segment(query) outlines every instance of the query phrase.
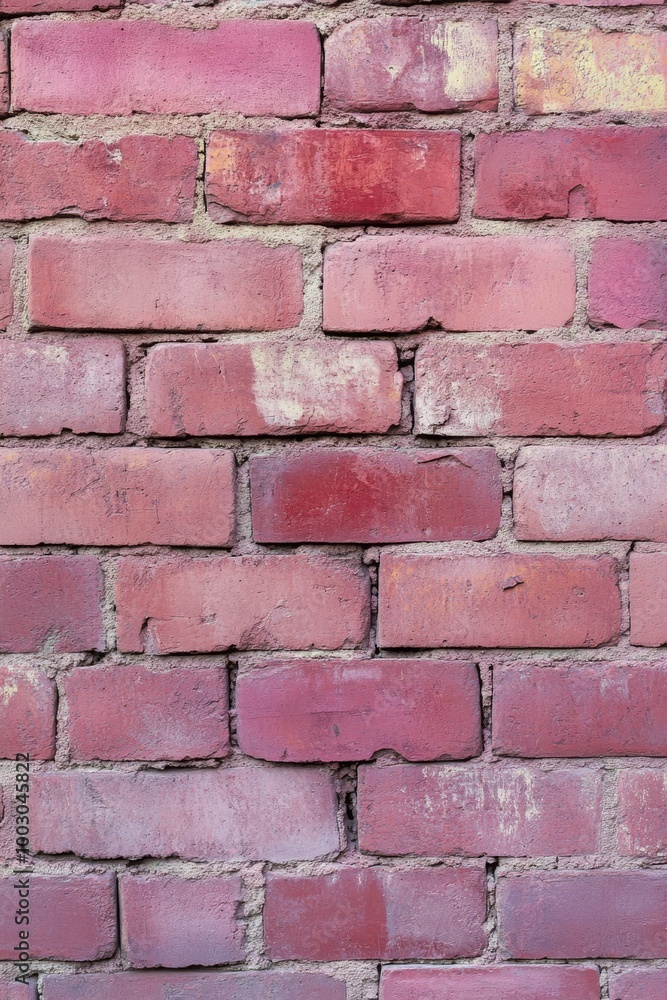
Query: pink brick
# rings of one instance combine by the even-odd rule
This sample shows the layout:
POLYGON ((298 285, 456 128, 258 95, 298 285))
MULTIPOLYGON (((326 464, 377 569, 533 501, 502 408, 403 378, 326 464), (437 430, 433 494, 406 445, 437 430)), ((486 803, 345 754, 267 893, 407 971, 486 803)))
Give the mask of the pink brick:
POLYGON ((180 136, 173 138, 145 135, 127 136, 115 142, 88 140, 78 144, 62 142, 33 142, 18 132, 6 131, 0 134, 0 218, 19 221, 61 215, 79 215, 86 219, 141 220, 162 220, 168 222, 186 222, 192 220, 198 156, 196 140, 180 136))
POLYGON ((497 892, 501 952, 508 957, 523 959, 650 958, 667 957, 665 926, 667 920, 667 876, 660 872, 631 871, 549 872, 542 871, 521 876, 500 878, 497 892))
POLYGON ((667 643, 667 552, 642 553, 632 552, 630 556, 630 640, 633 645, 657 647, 667 643))
POLYGON ((572 448, 547 446, 531 446, 520 450, 515 466, 513 503, 515 536, 520 539, 577 540, 616 539, 644 539, 667 540, 667 505, 664 500, 667 489, 667 446, 652 446, 649 451, 642 447, 616 447, 604 446, 572 448))
POLYGON ((383 433, 400 421, 403 378, 398 371, 396 348, 390 342, 337 340, 292 342, 160 344, 149 351, 146 369, 146 402, 149 434, 164 437, 191 435, 234 436, 278 435, 306 433, 383 433))
POLYGON ((619 811, 618 850, 621 855, 632 856, 664 857, 667 853, 667 774, 664 769, 658 770, 642 770, 621 772, 618 777, 619 811))
POLYGON ((441 765, 399 765, 379 768, 366 765, 359 769, 359 846, 363 852, 396 856, 413 854, 434 857, 445 855, 560 856, 594 854, 598 852, 602 805, 602 772, 579 769, 544 772, 534 768, 507 766, 495 767, 468 765, 464 769, 441 765))
POLYGON ((574 129, 551 129, 547 131, 479 135, 476 141, 475 188, 475 216, 500 219, 581 218, 602 218, 617 221, 647 221, 667 219, 667 128, 591 127, 574 129))
POLYGON ((144 543, 183 545, 230 545, 234 529, 234 453, 216 449, 173 450, 136 448, 97 450, 43 448, 39 449, 0 449, 0 500, 4 513, 0 534, 0 545, 32 545, 46 542, 86 545, 134 545, 144 543))
POLYGON ((453 958, 480 954, 487 942, 483 926, 486 910, 484 871, 478 868, 426 869, 405 872, 347 867, 339 869, 335 874, 310 877, 268 875, 264 912, 267 955, 273 960, 302 959, 317 961, 428 958, 453 958))
POLYGON ((413 452, 374 448, 344 449, 319 448, 265 457, 254 457, 250 460, 253 536, 259 542, 401 542, 491 538, 498 532, 502 498, 501 467, 494 449, 424 449, 413 452))
POLYGON ((597 663, 553 664, 538 666, 519 662, 495 667, 493 690, 493 743, 495 753, 526 757, 667 756, 667 670, 662 662, 654 665, 597 663))
POLYGON ((75 329, 149 329, 172 330, 280 329, 298 325, 302 310, 302 267, 300 251, 293 246, 265 247, 255 241, 216 241, 205 243, 112 237, 79 239, 39 234, 31 239, 29 250, 29 306, 31 325, 75 329))
POLYGON ((612 972, 609 977, 609 988, 610 1000, 663 1000, 667 993, 667 969, 633 969, 616 973, 612 972))
POLYGON ((4 664, 0 666, 0 758, 14 759, 18 753, 28 753, 31 759, 44 760, 54 759, 55 751, 56 723, 56 690, 54 682, 35 666, 4 664))
POLYGON ((56 435, 67 429, 77 433, 115 434, 123 431, 125 423, 125 358, 123 344, 114 338, 91 337, 84 339, 63 339, 48 341, 31 338, 29 342, 6 340, 0 342, 0 433, 4 435, 31 436, 56 435))
POLYGON ((602 238, 595 241, 589 272, 589 314, 592 325, 626 328, 664 329, 667 325, 667 241, 602 238))
POLYGON ((660 427, 665 420, 664 396, 667 354, 664 345, 650 342, 569 344, 554 342, 485 345, 456 339, 435 337, 420 345, 416 355, 415 413, 417 433, 459 436, 496 434, 512 436, 639 435, 660 427))
POLYGON ((37 980, 34 978, 28 980, 27 984, 14 981, 6 981, 0 982, 0 1000, 37 1000, 37 980))
MULTIPOLYGON (((32 959, 55 959, 73 961, 89 961, 112 957, 117 947, 115 872, 102 874, 68 875, 30 875, 28 879, 29 927, 29 946, 32 959)), ((20 905, 19 894, 18 883, 25 886, 26 876, 8 875, 0 879, 0 959, 8 961, 16 959, 15 947, 19 941, 19 927, 15 922, 15 913, 20 905)))
POLYGON ((237 718, 239 747, 251 756, 278 761, 344 761, 368 759, 382 749, 392 749, 409 760, 475 757, 482 749, 479 678, 474 664, 454 661, 373 659, 364 661, 316 660, 263 665, 262 669, 240 673, 237 683, 237 718))
POLYGON ((381 978, 380 1000, 519 1000, 599 1000, 600 990, 598 968, 579 968, 563 966, 510 966, 494 965, 490 967, 432 967, 422 966, 384 967, 381 978))
POLYGON ((172 968, 217 965, 245 961, 243 924, 238 920, 236 914, 242 900, 242 883, 239 877, 211 876, 189 879, 172 876, 139 876, 122 878, 120 882, 121 936, 123 957, 135 968, 160 967, 172 968))
POLYGON ((18 22, 12 36, 12 101, 14 109, 69 114, 130 114, 134 112, 198 114, 217 111, 236 112, 246 115, 274 115, 292 117, 317 113, 320 101, 320 40, 314 23, 252 19, 226 21, 211 29, 195 31, 147 20, 48 21, 18 22))
POLYGON ((60 653, 107 649, 101 612, 104 584, 100 563, 95 557, 63 555, 0 560, 0 652, 34 652, 43 650, 60 653))
POLYGON ((124 1000, 170 1000, 176 993, 180 1000, 268 1000, 314 1000, 346 1000, 345 982, 322 974, 272 972, 206 973, 179 972, 173 973, 154 972, 90 973, 82 975, 46 975, 43 979, 43 1000, 90 1000, 92 992, 96 1000, 117 1000, 120 992, 124 1000))
POLYGON ((467 237, 412 235, 370 236, 328 247, 324 258, 324 325, 327 330, 347 332, 407 332, 423 328, 432 321, 449 330, 482 331, 525 329, 566 326, 572 319, 575 302, 574 256, 563 240, 515 236, 467 237))
MULTIPOLYGON (((0 239, 0 329, 6 329, 13 314, 13 290, 11 286, 11 275, 14 259, 14 242, 10 239, 0 239)), ((0 88, 1 90, 2 75, 0 71, 0 88)))
POLYGON ((257 223, 353 223, 368 220, 394 223, 455 220, 459 214, 460 134, 422 130, 313 129, 264 132, 224 131, 214 132, 207 146, 206 189, 208 212, 217 222, 246 221, 257 223))
POLYGON ((325 51, 325 98, 335 108, 357 111, 397 111, 414 110, 432 112, 454 110, 494 110, 498 107, 497 55, 497 24, 493 21, 450 22, 440 18, 419 19, 405 17, 358 19, 335 30, 327 40, 325 51))
POLYGON ((369 583, 366 571, 352 561, 305 555, 281 556, 267 555, 200 559, 174 558, 160 561, 128 558, 120 561, 117 594, 119 648, 125 651, 143 651, 161 654, 173 652, 212 652, 227 649, 332 649, 360 645, 367 636, 369 620, 369 583))
POLYGON ((557 557, 539 554, 490 556, 382 555, 380 566, 379 601, 379 644, 384 647, 430 648, 435 647, 589 647, 617 641, 620 630, 620 601, 617 563, 608 557, 557 557))
POLYGON ((32 778, 32 848, 36 853, 76 855, 93 858, 175 857, 217 860, 268 860, 279 862, 316 858, 339 850, 339 837, 336 820, 336 799, 331 775, 327 770, 295 767, 287 769, 243 766, 219 769, 151 771, 124 773, 77 770, 68 772, 35 774, 32 778))
POLYGON ((10 16, 20 14, 41 14, 53 12, 74 11, 104 10, 121 6, 121 0, 0 0, 0 13, 10 16))
POLYGON ((140 666, 113 665, 108 667, 78 667, 63 675, 63 686, 67 701, 69 721, 67 729, 71 758, 75 760, 184 760, 226 756, 229 751, 227 678, 224 670, 217 668, 191 669, 187 667, 176 667, 160 673, 140 666))

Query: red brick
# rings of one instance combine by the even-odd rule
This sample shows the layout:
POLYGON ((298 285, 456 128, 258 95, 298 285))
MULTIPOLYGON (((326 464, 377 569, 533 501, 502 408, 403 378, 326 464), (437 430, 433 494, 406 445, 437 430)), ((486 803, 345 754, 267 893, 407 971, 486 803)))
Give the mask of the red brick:
POLYGON ((30 979, 27 984, 21 983, 14 981, 6 981, 0 982, 0 1000, 37 1000, 37 983, 36 979, 30 979))
POLYGON ((520 662, 495 667, 493 689, 493 744, 495 753, 526 757, 667 756, 667 671, 664 664, 655 665, 598 663, 552 664, 540 666, 520 662))
POLYGON ((324 325, 327 330, 347 332, 406 332, 422 329, 433 320, 445 329, 469 331, 535 329, 564 326, 572 320, 575 301, 574 256, 563 240, 519 236, 459 237, 432 235, 401 235, 397 236, 369 236, 327 248, 324 260, 324 325))
POLYGON ((268 875, 264 910, 266 951, 270 960, 301 959, 317 961, 430 958, 453 958, 480 954, 487 943, 483 925, 486 914, 485 876, 480 868, 431 868, 405 872, 347 867, 339 869, 335 874, 310 877, 268 875))
POLYGON ((278 862, 316 858, 339 850, 335 793, 330 773, 324 769, 294 767, 289 769, 243 766, 219 769, 147 771, 132 773, 78 770, 69 772, 33 774, 31 785, 32 807, 32 850, 38 853, 76 855, 93 858, 179 857, 218 860, 269 860, 278 862))
POLYGON ((620 773, 618 779, 619 805, 619 828, 618 832, 619 854, 627 856, 644 856, 655 857, 667 855, 667 773, 663 770, 652 770, 626 771, 620 773))
POLYGON ((28 753, 31 759, 46 760, 53 759, 55 752, 56 724, 56 685, 38 669, 32 666, 4 664, 0 666, 0 758, 14 759, 18 753, 28 753))
MULTIPOLYGON (((0 239, 0 329, 6 329, 13 314, 13 290, 11 286, 11 275, 14 259, 14 242, 10 239, 0 239)), ((2 78, 0 72, 0 88, 2 78)))
POLYGON ((254 972, 233 973, 194 973, 188 972, 166 973, 160 972, 134 973, 130 972, 112 973, 89 973, 82 975, 47 975, 43 977, 43 1000, 89 1000, 93 994, 96 1000, 117 1000, 120 994, 124 1000, 166 1000, 176 994, 180 1000, 268 1000, 314 1000, 346 1000, 345 982, 322 974, 283 972, 254 972))
POLYGON ((5 114, 9 111, 10 105, 9 80, 9 42, 8 35, 4 32, 0 32, 0 114, 5 114))
POLYGON ((131 557, 120 561, 117 592, 118 640, 120 650, 163 654, 173 652, 212 652, 227 649, 332 649, 360 645, 368 635, 370 590, 367 572, 353 562, 309 555, 218 557, 203 559, 174 558, 157 561, 131 557))
POLYGON ((217 965, 245 961, 243 924, 235 916, 242 899, 242 885, 240 877, 210 876, 193 879, 186 879, 173 876, 139 876, 120 879, 121 936, 123 955, 132 967, 141 968, 160 966, 170 968, 217 965))
POLYGON ((620 629, 620 601, 617 562, 607 557, 578 557, 562 558, 541 554, 489 556, 383 555, 380 563, 379 606, 379 645, 386 647, 428 648, 433 647, 589 647, 617 641, 620 629))
POLYGON ((359 771, 359 844, 361 850, 370 853, 396 856, 413 854, 433 857, 445 855, 559 856, 593 854, 598 852, 602 804, 602 772, 579 769, 544 772, 534 768, 503 765, 490 768, 486 766, 449 767, 445 765, 398 765, 387 767, 362 766, 359 771))
POLYGON ((414 110, 432 112, 454 110, 494 110, 498 107, 497 24, 493 21, 451 22, 438 17, 421 20, 410 17, 358 19, 335 30, 327 40, 325 50, 325 97, 335 108, 360 111, 397 111, 414 110))
POLYGON ((609 978, 609 990, 610 1000, 663 1000, 667 993, 667 969, 633 969, 617 973, 611 972, 609 978))
POLYGON ((532 874, 500 878, 497 893, 501 951, 514 958, 527 959, 555 958, 568 959, 603 958, 658 958, 667 956, 665 925, 667 921, 667 878, 664 873, 636 871, 547 872, 541 871, 532 874))
POLYGON ((597 968, 581 968, 562 966, 546 966, 542 967, 494 965, 490 967, 431 967, 425 966, 384 968, 381 977, 380 1000, 518 1000, 599 1000, 600 991, 599 974, 597 968))
POLYGON ((245 436, 331 432, 336 433, 383 433, 400 421, 403 378, 398 372, 396 348, 391 342, 331 340, 287 343, 283 341, 252 343, 229 342, 157 345, 149 352, 146 370, 146 402, 149 434, 166 437, 190 435, 245 436))
POLYGON ((121 0, 0 0, 0 12, 5 15, 30 14, 41 14, 53 12, 74 11, 104 10, 121 6, 121 0))
POLYGON ((206 189, 208 212, 217 222, 248 221, 255 223, 326 223, 453 221, 459 216, 460 134, 422 130, 367 130, 315 128, 275 132, 215 131, 207 146, 206 189))
POLYGON ((234 531, 234 453, 215 449, 176 450, 133 448, 98 450, 44 448, 40 449, 0 449, 0 501, 5 515, 0 530, 0 545, 32 545, 46 542, 86 545, 134 545, 144 543, 183 545, 229 545, 234 531))
POLYGON ((480 754, 482 747, 479 678, 474 664, 454 661, 373 659, 360 661, 316 660, 263 665, 262 669, 240 674, 237 683, 237 719, 239 747, 251 756, 278 761, 344 761, 369 759, 378 751, 390 748, 409 760, 464 758, 480 754))
MULTIPOLYGON (((29 309, 32 326, 80 329, 175 329, 210 330, 243 329, 251 330, 280 329, 298 325, 302 310, 302 267, 300 251, 294 246, 266 247, 248 240, 201 243, 113 237, 74 239, 59 236, 39 235, 31 238, 29 250, 29 309)), ((74 22, 37 22, 71 26, 74 22)))
POLYGON ((602 238, 595 241, 589 272, 589 308, 590 320, 593 325, 629 328, 664 329, 667 325, 667 241, 602 238))
POLYGON ((632 552, 630 556, 630 640, 633 645, 657 647, 667 643, 667 552, 642 553, 632 552))
POLYGON ((317 113, 320 101, 320 43, 316 25, 302 21, 250 20, 227 20, 213 28, 197 31, 146 20, 49 21, 19 22, 12 33, 12 101, 14 109, 69 114, 130 114, 134 112, 199 114, 216 111, 237 112, 246 115, 274 115, 292 117, 317 113))
POLYGON ((56 435, 67 429, 77 433, 115 434, 123 431, 125 424, 125 358, 123 344, 114 338, 91 337, 84 339, 61 339, 57 341, 43 341, 33 337, 27 342, 4 340, 0 342, 0 434, 23 436, 56 435))
POLYGON ((176 667, 160 673, 140 666, 115 665, 107 667, 79 667, 62 676, 69 712, 68 735, 72 760, 183 760, 226 756, 229 751, 228 720, 228 698, 226 672, 218 668, 192 669, 185 667, 176 667))
POLYGON ((253 536, 259 542, 396 542, 491 538, 498 532, 502 498, 501 467, 494 449, 424 449, 411 453, 385 449, 340 449, 322 448, 250 459, 253 536))
POLYGON ((650 342, 569 344, 554 342, 485 345, 451 338, 434 337, 418 347, 416 359, 415 402, 416 433, 462 437, 493 434, 512 436, 607 435, 640 435, 663 425, 665 414, 663 395, 667 370, 667 353, 664 345, 650 342))
POLYGON ((159 136, 127 136, 115 142, 87 141, 78 144, 62 142, 34 142, 17 132, 6 131, 0 134, 0 218, 10 220, 36 219, 60 215, 79 215, 86 219, 142 220, 163 220, 169 222, 185 222, 192 220, 198 157, 196 140, 180 136, 171 139, 159 136))
MULTIPOLYGON (((117 946, 115 873, 108 872, 103 874, 65 875, 30 875, 28 880, 29 926, 29 946, 32 959, 53 959, 77 961, 89 961, 112 957, 117 946)), ((16 887, 22 876, 11 875, 0 878, 0 960, 16 960, 15 947, 19 940, 19 928, 15 922, 15 914, 19 905, 19 891, 16 887)))
POLYGON ((667 128, 603 127, 599 128, 553 129, 542 132, 522 132, 478 136, 476 143, 475 184, 475 216, 499 219, 582 218, 602 218, 617 221, 647 221, 667 219, 667 128))
POLYGON ((104 592, 104 582, 99 561, 94 557, 65 555, 0 560, 0 652, 34 652, 43 650, 60 653, 107 649, 100 605, 104 592))

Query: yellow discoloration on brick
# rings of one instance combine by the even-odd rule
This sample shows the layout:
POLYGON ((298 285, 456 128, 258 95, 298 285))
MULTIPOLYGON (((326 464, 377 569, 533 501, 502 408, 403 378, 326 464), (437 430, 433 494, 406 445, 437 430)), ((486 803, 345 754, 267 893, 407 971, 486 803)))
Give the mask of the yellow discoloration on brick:
POLYGON ((430 35, 430 44, 444 53, 446 57, 444 68, 444 91, 451 100, 471 100, 480 92, 480 76, 485 72, 491 74, 493 83, 496 72, 495 64, 489 65, 488 39, 477 23, 451 22, 437 25, 430 35))

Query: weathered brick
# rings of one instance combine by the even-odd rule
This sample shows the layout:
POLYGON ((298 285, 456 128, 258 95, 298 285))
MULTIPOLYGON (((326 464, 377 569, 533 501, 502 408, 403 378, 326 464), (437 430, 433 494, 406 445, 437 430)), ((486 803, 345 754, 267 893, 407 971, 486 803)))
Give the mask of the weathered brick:
POLYGON ((515 536, 520 539, 578 540, 615 539, 644 539, 667 540, 667 446, 651 446, 650 451, 642 447, 605 447, 577 447, 530 446, 520 450, 515 466, 513 503, 515 536))
POLYGON ((658 770, 621 771, 618 778, 619 810, 618 847, 620 855, 657 857, 667 855, 667 774, 664 769, 658 770))
MULTIPOLYGON (((115 873, 109 872, 102 874, 66 875, 30 875, 28 880, 29 930, 29 948, 32 959, 54 959, 76 961, 89 961, 112 957, 117 947, 116 892, 115 873)), ((25 877, 10 874, 0 879, 0 959, 8 961, 16 958, 15 946, 19 943, 19 927, 15 922, 15 912, 20 905, 19 898, 21 890, 16 887, 20 879, 25 884, 25 877)))
POLYGON ((216 111, 237 112, 246 115, 274 115, 292 117, 316 113, 320 102, 320 40, 314 23, 254 19, 226 21, 206 30, 193 30, 148 20, 46 21, 19 21, 12 33, 12 102, 14 109, 69 114, 130 114, 134 112, 199 114, 216 111))
POLYGON ((86 545, 134 545, 142 543, 215 546, 231 544, 234 527, 234 453, 216 449, 175 450, 134 448, 95 450, 46 448, 42 449, 0 449, 0 501, 4 514, 0 530, 0 545, 32 545, 46 542, 86 545))
POLYGON ((326 248, 324 260, 324 325, 327 330, 347 332, 406 332, 422 329, 433 320, 447 330, 477 331, 527 329, 566 326, 572 319, 575 302, 574 256, 563 240, 516 236, 468 237, 401 235, 397 236, 368 236, 326 248))
POLYGON ((43 14, 52 12, 100 10, 105 10, 121 6, 121 0, 0 0, 0 13, 9 16, 20 14, 43 14))
POLYGON ((413 764, 378 768, 366 764, 359 769, 359 847, 364 852, 396 856, 414 854, 433 857, 445 855, 559 856, 593 854, 598 851, 602 804, 602 772, 579 769, 544 772, 534 768, 503 766, 468 766, 462 769, 441 765, 418 766, 413 764))
POLYGON ((249 436, 331 432, 336 433, 383 433, 400 421, 403 378, 398 371, 396 348, 390 342, 335 340, 322 341, 241 343, 233 342, 158 345, 149 352, 146 369, 146 399, 148 432, 154 436, 211 435, 249 436))
POLYGON ((335 108, 356 111, 397 111, 414 110, 432 112, 454 110, 495 110, 498 105, 497 27, 496 21, 451 22, 440 18, 419 19, 395 17, 389 18, 357 19, 336 29, 327 39, 325 49, 325 98, 335 108))
POLYGON ((74 652, 106 649, 101 607, 104 591, 104 582, 99 562, 95 557, 62 555, 0 560, 0 652, 36 652, 44 648, 50 652, 74 652))
POLYGON ((667 111, 667 37, 662 33, 605 32, 593 29, 570 31, 535 26, 518 32, 515 38, 515 98, 518 107, 529 114, 602 111, 656 113, 667 111))
POLYGON ((152 972, 91 973, 83 975, 47 975, 43 977, 43 1000, 90 1000, 92 990, 96 1000, 117 1000, 120 992, 124 1000, 164 1000, 176 991, 180 1000, 228 1000, 286 1000, 346 1000, 345 982, 323 974, 284 972, 253 972, 234 973, 203 973, 181 972, 172 973, 152 972))
POLYGON ((591 127, 585 128, 479 135, 476 140, 475 185, 475 216, 499 219, 582 218, 602 218, 617 221, 647 221, 667 219, 667 128, 591 127))
POLYGON ((72 760, 183 760, 226 756, 229 751, 227 682, 225 671, 215 667, 198 669, 175 667, 167 671, 157 672, 141 666, 114 665, 107 667, 78 667, 63 676, 63 684, 68 706, 67 732, 72 760))
POLYGON ((55 751, 56 723, 56 690, 54 682, 36 667, 1 664, 0 669, 0 758, 14 759, 18 753, 29 754, 31 759, 40 760, 54 759, 55 751))
POLYGON ((421 966, 386 967, 382 971, 379 1000, 518 1000, 598 1000, 600 991, 598 968, 582 968, 562 966, 510 966, 494 965, 490 967, 433 967, 421 966))
POLYGON ((666 345, 649 342, 576 344, 548 342, 487 345, 438 336, 419 346, 416 357, 415 402, 416 433, 458 436, 497 434, 511 436, 640 435, 661 426, 665 420, 664 390, 667 367, 666 345))
POLYGON ((422 130, 366 130, 313 128, 275 132, 215 131, 207 145, 206 190, 208 212, 217 222, 248 221, 255 223, 348 223, 378 221, 395 223, 456 220, 459 212, 460 159, 460 134, 422 130))
MULTIPOLYGON (((6 329, 13 314, 13 290, 11 286, 11 275, 14 259, 14 242, 10 239, 0 239, 0 329, 6 329)), ((0 72, 0 89, 2 78, 0 72)))
POLYGON ((578 557, 562 558, 541 554, 489 556, 382 555, 380 566, 379 603, 379 640, 380 646, 421 648, 457 646, 474 647, 589 647, 617 641, 620 628, 620 601, 617 562, 607 557, 578 557))
POLYGON ((630 556, 630 640, 633 645, 657 647, 667 643, 667 552, 642 553, 632 552, 630 556))
POLYGON ((589 275, 589 313, 591 324, 598 326, 614 326, 624 328, 664 329, 667 325, 667 241, 653 240, 613 239, 601 238, 594 243, 589 275))
POLYGON ((239 747, 249 755, 275 761, 344 761, 369 759, 380 750, 391 749, 411 760, 475 757, 482 749, 479 678, 474 664, 456 661, 375 659, 358 661, 318 660, 263 665, 261 669, 239 674, 237 682, 237 719, 239 747))
POLYGON ((253 536, 259 542, 392 542, 487 539, 496 535, 500 522, 502 496, 501 465, 492 448, 424 449, 412 453, 378 448, 339 449, 321 448, 250 459, 253 536))
POLYGON ((92 858, 180 857, 219 860, 306 860, 339 851, 339 838, 336 820, 336 798, 330 773, 323 769, 293 767, 288 769, 243 766, 221 769, 150 771, 123 773, 78 770, 68 772, 35 774, 32 778, 32 850, 37 853, 77 855, 92 858))
POLYGON ((539 871, 528 875, 500 877, 497 892, 501 952, 514 958, 527 959, 555 958, 566 959, 609 958, 659 958, 667 955, 667 941, 664 928, 667 921, 667 878, 666 873, 638 871, 586 871, 552 872, 539 871))
POLYGON ((271 960, 302 959, 317 961, 466 957, 480 954, 487 943, 483 927, 486 911, 484 872, 478 868, 432 868, 405 872, 345 867, 331 875, 309 876, 287 876, 272 874, 268 876, 264 911, 266 950, 271 960))
POLYGON ((37 1000, 37 982, 36 978, 31 978, 27 983, 3 980, 0 984, 0 1000, 37 1000))
POLYGON ((513 664, 497 666, 494 670, 493 701, 493 748, 496 753, 525 757, 591 757, 639 755, 644 756, 667 756, 667 670, 662 662, 654 665, 597 663, 547 664, 540 666, 518 662, 513 664))
POLYGON ((633 969, 616 973, 611 971, 609 978, 609 986, 610 1000, 663 1000, 667 993, 667 969, 633 969))
POLYGON ((242 883, 239 877, 211 876, 189 879, 172 876, 139 876, 120 879, 121 942, 124 958, 135 968, 160 967, 173 968, 218 965, 245 961, 243 925, 235 915, 242 900, 242 883))
POLYGON ((307 555, 282 556, 266 555, 201 559, 174 558, 157 561, 138 558, 124 558, 119 565, 117 595, 119 648, 126 651, 162 653, 179 652, 211 652, 230 648, 249 649, 333 649, 359 645, 368 635, 370 590, 367 572, 354 562, 307 555))
MULTIPOLYGON (((250 240, 231 240, 202 243, 114 237, 74 239, 50 235, 37 235, 31 239, 29 249, 29 308, 31 325, 40 327, 116 329, 269 330, 297 326, 302 312, 302 262, 299 250, 292 246, 267 247, 250 240)), ((59 24, 72 26, 72 22, 37 22, 59 24)))
POLYGON ((123 431, 125 423, 125 358, 123 344, 115 338, 92 337, 84 339, 60 339, 56 342, 31 338, 29 342, 6 340, 0 342, 0 435, 34 436, 56 435, 67 429, 77 433, 115 434, 123 431))
POLYGON ((131 135, 114 142, 88 140, 81 143, 31 141, 19 132, 5 131, 0 134, 0 218, 19 221, 61 215, 79 215, 88 220, 101 219, 140 221, 161 220, 168 222, 186 222, 192 219, 198 156, 196 140, 180 136, 173 138, 147 135, 131 135))

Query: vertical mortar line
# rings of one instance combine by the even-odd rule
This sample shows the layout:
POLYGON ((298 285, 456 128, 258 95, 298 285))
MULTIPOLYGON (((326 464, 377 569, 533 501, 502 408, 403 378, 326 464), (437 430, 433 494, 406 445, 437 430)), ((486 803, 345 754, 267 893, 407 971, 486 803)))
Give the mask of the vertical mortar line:
POLYGON ((487 950, 496 962, 500 958, 499 951, 497 900, 497 871, 499 864, 499 857, 487 857, 485 862, 486 870, 487 908, 485 927, 487 934, 487 950))
POLYGON ((117 650, 117 623, 116 586, 118 567, 118 559, 123 553, 115 553, 108 556, 97 556, 103 576, 103 591, 102 614, 106 645, 105 653, 117 650))
POLYGON ((599 848, 602 853, 614 857, 618 857, 618 831, 619 809, 619 794, 618 790, 619 772, 618 761, 612 766, 603 763, 602 770, 602 805, 600 827, 600 841, 599 848))
POLYGON ((499 11, 496 15, 498 26, 498 114, 510 115, 515 111, 514 102, 514 39, 518 24, 515 11, 509 10, 499 11))
POLYGON ((227 659, 225 670, 226 668, 228 690, 229 742, 232 750, 238 749, 237 716, 237 682, 239 667, 238 661, 227 659))
POLYGON ((477 131, 461 132, 460 194, 459 224, 464 223, 469 225, 473 219, 473 213, 475 193, 475 147, 477 136, 477 131))
POLYGON ((414 443, 415 391, 416 367, 416 347, 410 348, 402 348, 397 344, 398 367, 403 379, 401 403, 401 410, 400 429, 405 430, 411 435, 414 443))

